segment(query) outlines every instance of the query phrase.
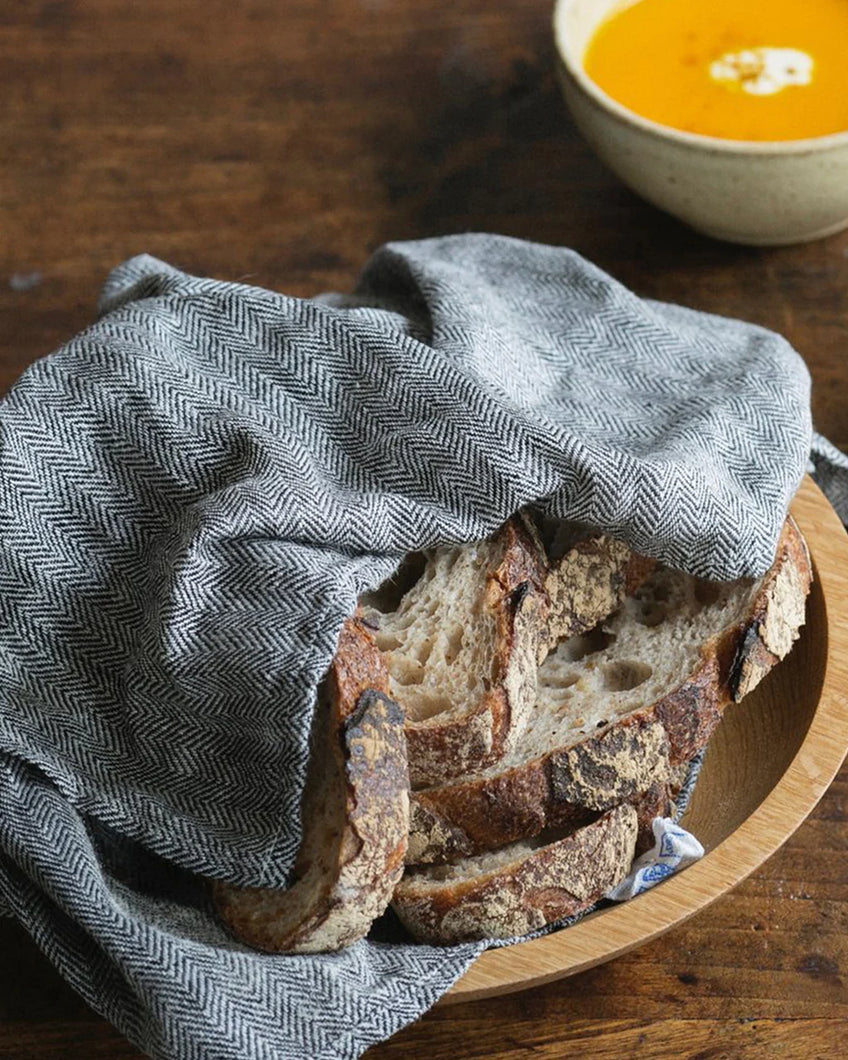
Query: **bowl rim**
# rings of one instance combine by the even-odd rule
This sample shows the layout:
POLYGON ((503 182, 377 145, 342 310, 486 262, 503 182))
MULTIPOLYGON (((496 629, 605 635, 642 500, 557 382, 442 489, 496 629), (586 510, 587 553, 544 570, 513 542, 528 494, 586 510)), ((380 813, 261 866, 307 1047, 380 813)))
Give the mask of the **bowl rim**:
MULTIPOLYGON (((707 150, 714 153, 747 157, 756 156, 792 156, 829 151, 848 146, 848 130, 818 136, 787 140, 738 140, 688 132, 651 120, 626 107, 604 92, 584 71, 580 58, 573 54, 563 28, 563 12, 578 0, 555 0, 552 18, 554 42, 562 67, 578 88, 611 117, 622 124, 634 127, 657 139, 693 149, 707 150)), ((599 15, 594 29, 603 16, 599 15)))

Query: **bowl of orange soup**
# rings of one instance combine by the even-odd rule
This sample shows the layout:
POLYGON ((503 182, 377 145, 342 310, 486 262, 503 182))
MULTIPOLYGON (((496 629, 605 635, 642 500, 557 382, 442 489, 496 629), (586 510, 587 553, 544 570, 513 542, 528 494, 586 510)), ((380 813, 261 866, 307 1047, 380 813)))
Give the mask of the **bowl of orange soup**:
POLYGON ((820 238, 848 226, 848 0, 558 0, 553 18, 564 96, 579 129, 601 159, 639 195, 707 235, 733 242, 757 245, 787 244, 820 238))

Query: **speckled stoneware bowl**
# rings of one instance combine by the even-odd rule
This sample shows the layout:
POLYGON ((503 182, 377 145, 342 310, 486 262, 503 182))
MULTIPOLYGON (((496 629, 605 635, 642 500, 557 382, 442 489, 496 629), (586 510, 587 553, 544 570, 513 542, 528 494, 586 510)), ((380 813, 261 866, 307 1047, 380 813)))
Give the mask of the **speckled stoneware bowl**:
POLYGON ((553 23, 565 100, 582 135, 615 174, 641 196, 699 231, 718 239, 750 245, 779 245, 813 240, 848 227, 848 132, 794 141, 738 141, 685 133, 644 118, 613 100, 588 78, 582 67, 582 56, 596 26, 622 0, 557 0, 553 23))

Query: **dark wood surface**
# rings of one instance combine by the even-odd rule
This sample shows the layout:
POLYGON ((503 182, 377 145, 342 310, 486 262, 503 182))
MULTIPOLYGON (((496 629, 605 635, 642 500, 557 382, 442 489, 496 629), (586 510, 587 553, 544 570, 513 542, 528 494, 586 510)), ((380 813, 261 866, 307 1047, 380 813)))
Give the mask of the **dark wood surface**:
MULTIPOLYGON (((848 234, 800 247, 763 250, 732 247, 699 237, 634 197, 609 176, 581 142, 565 114, 554 79, 549 0, 456 0, 444 5, 412 0, 5 0, 0 14, 0 387, 92 320, 97 290, 110 267, 136 252, 149 252, 191 272, 254 283, 298 295, 349 288, 369 252, 383 241, 469 230, 489 230, 575 248, 643 294, 761 323, 785 334, 810 365, 816 426, 836 443, 848 447, 848 234)), ((441 1008, 367 1054, 369 1060, 561 1058, 826 1058, 848 1055, 848 770, 844 769, 811 818, 758 873, 688 924, 629 956, 555 985, 495 1000, 441 1008)), ((0 1057, 4 1060, 120 1060, 141 1055, 69 991, 17 925, 0 920, 0 1057)))

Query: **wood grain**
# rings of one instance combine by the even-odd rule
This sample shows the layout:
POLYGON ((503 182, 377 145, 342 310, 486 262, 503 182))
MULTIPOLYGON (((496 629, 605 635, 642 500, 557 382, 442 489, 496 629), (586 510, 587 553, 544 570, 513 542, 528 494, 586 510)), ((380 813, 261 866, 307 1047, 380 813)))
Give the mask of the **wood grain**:
MULTIPOLYGON (((558 1060, 589 1055, 600 1060, 621 1060, 625 1057, 645 1056, 674 1060, 687 1056, 691 1060, 723 1060, 752 1056, 789 1057, 806 1060, 829 1060, 844 1053, 845 1042, 844 1031, 837 1022, 825 1020, 805 1020, 788 1024, 783 1020, 712 1020, 683 1018, 652 1020, 563 1020, 556 1026, 528 1022, 505 1041, 502 1036, 484 1032, 476 1036, 473 1045, 461 1054, 467 1060, 496 1056, 501 1060, 558 1060)), ((448 1034, 443 1038, 431 1034, 429 1025, 422 1024, 429 1036, 431 1060, 456 1060, 456 1041, 448 1034)), ((409 1034, 403 1042, 366 1055, 391 1060, 408 1056, 416 1038, 409 1034)))
MULTIPOLYGON (((699 237, 635 198, 600 166, 570 126, 554 83, 549 0, 455 0, 443 6, 417 0, 163 0, 7 0, 0 12, 0 388, 93 319, 97 291, 110 267, 143 250, 196 273, 251 282, 298 295, 349 287, 368 252, 382 241, 477 229, 573 246, 642 294, 755 321, 785 333, 810 366, 816 426, 836 443, 848 448, 848 233, 805 246, 770 250, 734 248, 699 237)), ((670 933, 608 964, 521 994, 438 1009, 369 1054, 368 1059, 482 1056, 684 1057, 816 1060, 848 1053, 848 771, 845 767, 806 823, 740 886, 670 933)), ((0 1058, 12 1060, 120 1060, 141 1055, 75 997, 16 926, 0 919, 0 1058)))

